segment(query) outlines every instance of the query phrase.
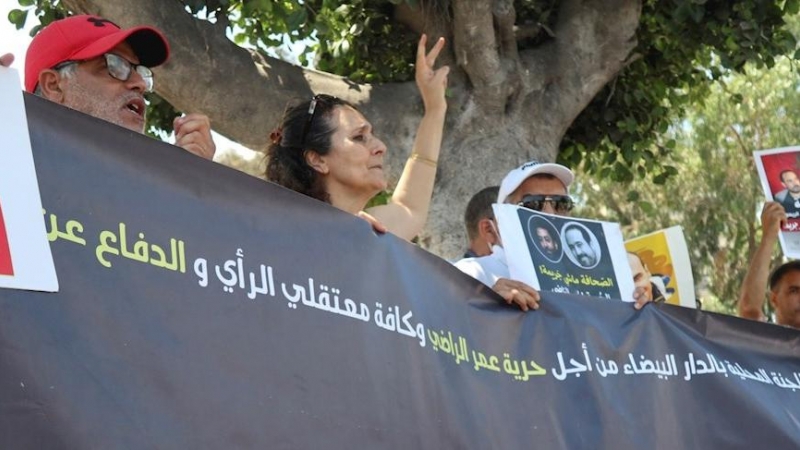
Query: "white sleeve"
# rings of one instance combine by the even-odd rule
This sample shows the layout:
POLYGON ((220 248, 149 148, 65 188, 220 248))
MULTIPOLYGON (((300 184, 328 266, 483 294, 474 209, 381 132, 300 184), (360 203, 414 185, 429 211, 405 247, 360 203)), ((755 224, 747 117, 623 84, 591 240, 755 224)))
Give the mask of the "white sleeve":
POLYGON ((495 281, 489 278, 494 278, 488 275, 478 260, 480 258, 465 258, 453 263, 456 268, 478 280, 492 289, 495 281))

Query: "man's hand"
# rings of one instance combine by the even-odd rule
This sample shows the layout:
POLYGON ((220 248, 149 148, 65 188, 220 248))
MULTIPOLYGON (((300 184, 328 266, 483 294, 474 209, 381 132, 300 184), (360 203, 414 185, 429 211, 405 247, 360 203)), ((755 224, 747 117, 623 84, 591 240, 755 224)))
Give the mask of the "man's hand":
POLYGON ((10 53, 8 53, 1 56, 0 57, 0 66, 8 67, 13 63, 14 59, 14 55, 10 53))
POLYGON ((753 320, 765 320, 763 309, 765 298, 765 291, 768 286, 769 268, 772 251, 778 239, 781 226, 787 222, 787 216, 782 204, 775 202, 766 202, 761 213, 762 229, 762 238, 753 255, 747 272, 743 280, 737 308, 739 316, 745 318, 753 320))
POLYGON ((653 302, 652 295, 648 295, 645 289, 640 286, 635 289, 633 295, 634 303, 634 307, 636 310, 640 310, 648 303, 653 302))
POLYGON ((775 202, 766 202, 762 210, 761 219, 762 223, 763 235, 762 239, 765 238, 776 239, 781 228, 781 226, 786 224, 787 220, 787 216, 782 204, 775 202))
POLYGON ((535 310, 539 308, 540 297, 538 292, 534 289, 526 284, 521 282, 500 277, 492 289, 496 292, 509 304, 515 303, 524 311, 535 310))
POLYGON ((381 222, 371 215, 363 211, 361 211, 356 215, 369 223, 377 233, 385 234, 389 230, 381 222))
POLYGON ((194 154, 209 160, 213 159, 216 148, 211 135, 210 121, 208 117, 202 114, 193 113, 175 119, 173 125, 176 137, 176 145, 194 154))

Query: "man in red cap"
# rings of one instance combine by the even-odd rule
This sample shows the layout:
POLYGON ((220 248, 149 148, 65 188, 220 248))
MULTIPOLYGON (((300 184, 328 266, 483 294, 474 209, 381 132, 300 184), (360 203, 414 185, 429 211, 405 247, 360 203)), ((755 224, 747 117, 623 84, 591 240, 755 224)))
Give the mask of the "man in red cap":
MULTIPOLYGON (((110 21, 95 16, 78 15, 53 22, 38 33, 28 48, 25 67, 25 90, 60 104, 140 133, 145 131, 145 107, 144 94, 153 89, 154 77, 150 68, 163 64, 169 56, 169 46, 164 36, 157 29, 145 26, 122 29, 110 21)), ((210 160, 215 151, 208 117, 201 114, 191 114, 174 119, 176 145, 210 160)), ((13 55, 0 56, 0 65, 8 66, 13 60, 13 55)))

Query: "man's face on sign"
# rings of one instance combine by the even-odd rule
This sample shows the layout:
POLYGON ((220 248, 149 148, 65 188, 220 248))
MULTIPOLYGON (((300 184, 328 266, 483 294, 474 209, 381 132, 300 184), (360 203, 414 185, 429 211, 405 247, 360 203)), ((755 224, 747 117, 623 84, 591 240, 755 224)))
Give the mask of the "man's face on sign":
POLYGON ((783 184, 787 189, 789 191, 793 193, 800 193, 800 180, 794 171, 787 171, 782 174, 781 179, 783 184))
POLYGON ((570 250, 575 258, 582 266, 587 267, 593 266, 596 262, 596 253, 579 228, 575 227, 571 227, 565 233, 565 240, 570 250))
POLYGON ((636 288, 642 288, 645 294, 647 299, 652 300, 653 297, 651 281, 650 283, 651 274, 647 268, 642 262, 640 258, 636 255, 628 253, 628 260, 633 276, 634 284, 636 288))
POLYGON ((553 238, 550 233, 548 229, 544 227, 537 227, 536 230, 537 240, 541 248, 548 254, 553 255, 557 253, 558 249, 558 244, 553 238))

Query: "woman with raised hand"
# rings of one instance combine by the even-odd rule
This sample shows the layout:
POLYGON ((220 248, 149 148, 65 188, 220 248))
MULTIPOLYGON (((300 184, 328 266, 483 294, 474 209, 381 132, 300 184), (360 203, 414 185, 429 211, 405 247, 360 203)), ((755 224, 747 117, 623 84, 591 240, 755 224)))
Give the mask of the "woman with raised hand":
POLYGON ((440 38, 430 52, 426 53, 426 35, 419 40, 416 59, 416 81, 425 106, 424 116, 418 128, 412 151, 389 203, 364 210, 369 200, 387 187, 384 165, 384 157, 387 149, 383 142, 372 134, 371 124, 354 106, 343 100, 325 95, 316 95, 311 100, 287 109, 281 125, 271 134, 272 144, 268 151, 267 176, 268 180, 330 204, 340 209, 369 219, 374 218, 387 230, 407 240, 414 238, 422 229, 426 221, 433 188, 441 142, 446 110, 445 92, 449 68, 445 66, 434 70, 435 61, 444 44, 444 39, 440 38))

